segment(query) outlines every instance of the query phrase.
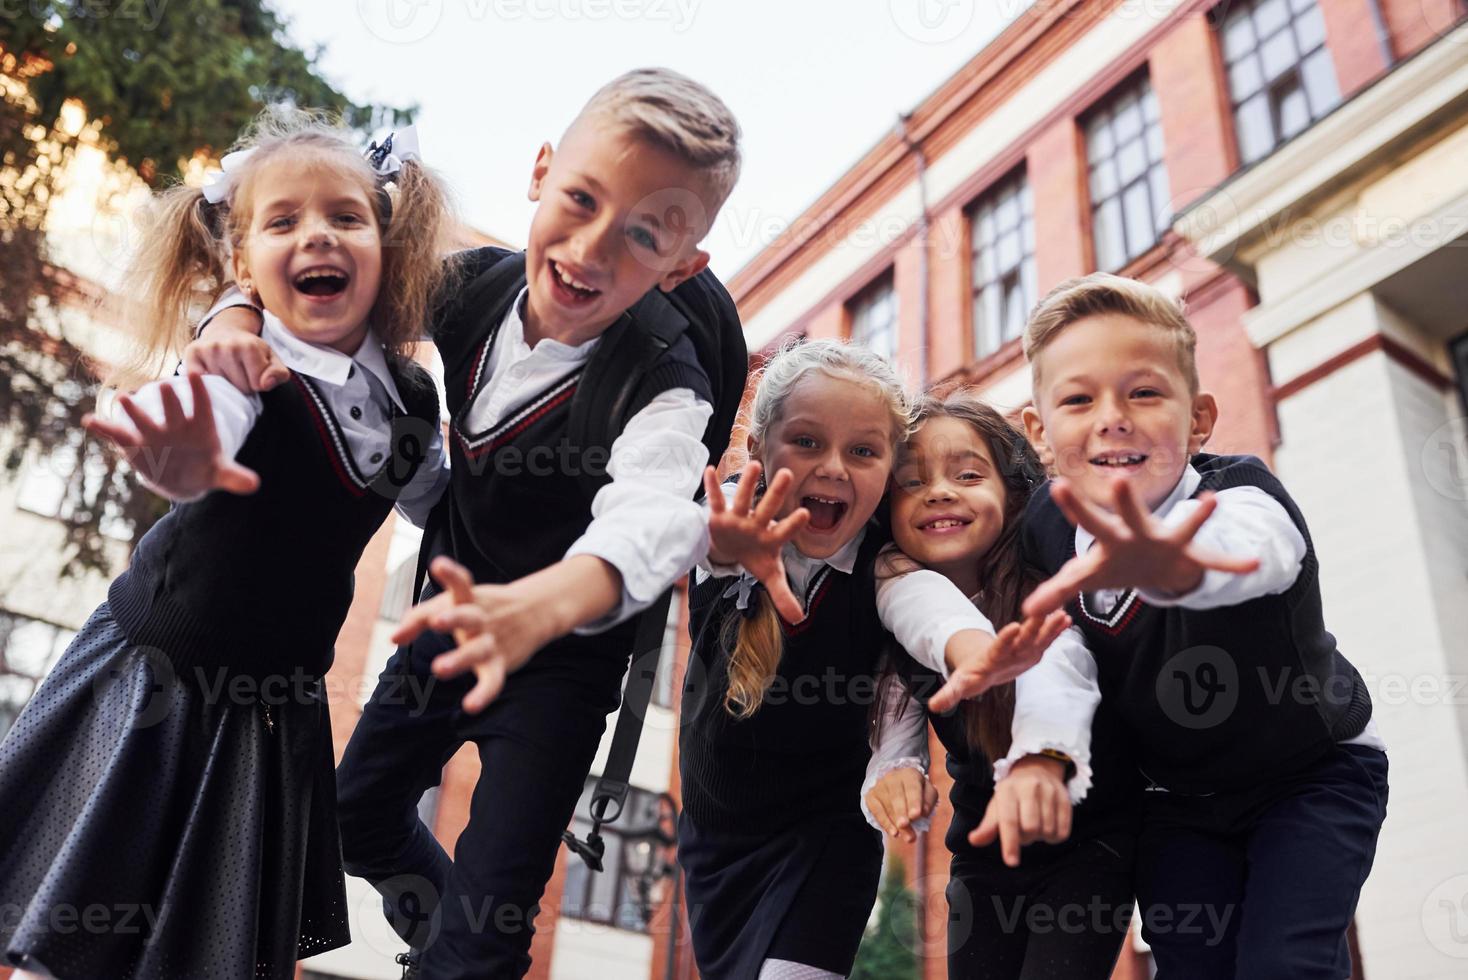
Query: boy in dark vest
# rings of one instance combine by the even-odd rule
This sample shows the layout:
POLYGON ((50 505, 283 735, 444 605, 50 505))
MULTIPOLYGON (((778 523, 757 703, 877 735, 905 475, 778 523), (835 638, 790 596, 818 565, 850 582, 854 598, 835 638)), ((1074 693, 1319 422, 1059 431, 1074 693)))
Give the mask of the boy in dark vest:
MULTIPOLYGON (((632 652, 635 616, 688 570, 707 548, 706 518, 693 498, 712 447, 726 444, 732 415, 713 371, 696 347, 695 321, 738 334, 737 313, 698 247, 739 171, 738 125, 726 106, 706 88, 668 70, 639 70, 616 79, 594 95, 555 147, 540 147, 528 192, 537 205, 524 254, 486 248, 458 257, 463 283, 439 310, 430 331, 444 363, 452 464, 450 486, 425 531, 424 559, 447 556, 467 571, 484 614, 475 624, 474 644, 447 658, 455 640, 424 628, 432 602, 412 614, 344 753, 337 780, 345 866, 381 891, 389 920, 412 949, 407 973, 436 980, 522 977, 529 967, 532 924, 632 652), (483 768, 452 862, 416 813, 418 801, 463 742, 475 742, 483 768), (626 382, 627 350, 649 350, 635 385, 626 382), (585 436, 611 428, 605 441, 585 436)), ((218 313, 185 359, 190 368, 221 373, 247 388, 267 387, 280 372, 258 345, 259 320, 249 309, 230 308, 218 313)), ((745 368, 742 342, 724 364, 745 368)))
POLYGON ((1056 286, 1033 313, 1023 342, 1032 370, 1034 404, 1023 411, 1028 434, 1056 478, 1029 502, 1024 533, 1028 557, 1052 577, 1025 602, 1026 614, 1068 607, 1095 659, 1103 701, 1112 703, 1131 741, 1147 787, 1136 884, 1143 930, 1162 978, 1343 978, 1351 974, 1346 933, 1373 858, 1387 799, 1387 760, 1364 683, 1323 624, 1318 563, 1304 518, 1284 487, 1258 458, 1201 453, 1217 418, 1216 400, 1198 386, 1194 333, 1178 304, 1146 284, 1099 273, 1056 286))

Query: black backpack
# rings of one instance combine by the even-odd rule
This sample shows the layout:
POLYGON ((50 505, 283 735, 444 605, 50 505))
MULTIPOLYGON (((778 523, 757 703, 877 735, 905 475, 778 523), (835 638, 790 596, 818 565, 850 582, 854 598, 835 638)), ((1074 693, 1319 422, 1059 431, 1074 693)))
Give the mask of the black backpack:
MULTIPOLYGON (((670 292, 652 289, 602 335, 572 400, 568 435, 573 445, 610 447, 630 417, 630 410, 644 378, 656 359, 683 335, 688 337, 709 380, 714 410, 702 439, 715 466, 727 446, 747 380, 748 356, 742 327, 734 302, 718 279, 707 269, 670 292)), ((604 846, 599 827, 619 818, 629 791, 631 770, 654 683, 673 591, 669 589, 639 615, 631 663, 608 759, 590 802, 593 826, 584 843, 565 830, 564 840, 593 870, 601 871, 604 846)), ((487 247, 458 257, 462 286, 438 321, 446 329, 473 328, 475 336, 503 319, 525 283, 525 253, 487 247)), ((588 501, 608 480, 583 468, 581 479, 588 501)), ((426 527, 415 592, 420 593, 433 536, 426 527)))

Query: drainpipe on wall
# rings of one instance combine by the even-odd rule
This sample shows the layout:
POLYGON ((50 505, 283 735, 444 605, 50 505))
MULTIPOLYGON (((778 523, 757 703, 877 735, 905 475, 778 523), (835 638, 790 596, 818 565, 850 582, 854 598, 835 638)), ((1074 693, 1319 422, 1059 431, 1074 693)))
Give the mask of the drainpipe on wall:
MULTIPOLYGON (((917 317, 920 331, 919 366, 919 385, 925 388, 929 381, 929 353, 930 337, 928 308, 929 304, 929 202, 926 178, 927 158, 921 144, 912 139, 908 127, 910 114, 903 113, 898 116, 896 134, 914 155, 920 206, 920 212, 916 237, 920 247, 919 258, 919 272, 920 286, 917 317)), ((925 847, 925 835, 918 835, 919 861, 925 847)))

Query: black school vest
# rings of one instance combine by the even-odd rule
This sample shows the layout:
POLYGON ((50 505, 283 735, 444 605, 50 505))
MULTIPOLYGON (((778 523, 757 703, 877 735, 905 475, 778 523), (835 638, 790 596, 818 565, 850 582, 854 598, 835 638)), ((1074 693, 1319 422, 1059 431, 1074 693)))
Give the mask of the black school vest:
MULTIPOLYGON (((1134 740, 1139 767, 1150 780, 1167 789, 1190 793, 1229 791, 1302 769, 1339 741, 1359 735, 1371 715, 1371 702, 1361 676, 1337 649, 1323 622, 1316 556, 1304 518, 1283 486, 1257 457, 1201 454, 1192 461, 1203 479, 1196 493, 1253 485, 1283 505, 1306 542, 1306 553, 1296 582, 1285 592, 1214 610, 1152 607, 1131 589, 1107 609, 1096 608, 1097 597, 1077 595, 1067 607, 1097 661, 1103 701, 1113 703, 1134 740)), ((1028 558, 1050 574, 1074 556, 1074 529, 1055 506, 1046 485, 1033 495, 1025 516, 1024 538, 1028 558)))
MULTIPOLYGON (((451 482, 436 518, 431 555, 447 554, 468 567, 478 583, 508 583, 558 562, 592 522, 592 514, 583 474, 590 471, 599 483, 610 482, 605 470, 611 447, 574 445, 568 426, 572 400, 592 358, 510 412, 489 431, 474 431, 467 422, 470 407, 488 382, 491 361, 503 319, 526 282, 522 276, 507 283, 501 295, 481 298, 484 311, 454 311, 436 323, 434 339, 444 361, 446 396, 450 417, 451 482)), ((700 399, 711 400, 709 382, 685 336, 667 350, 650 371, 629 412, 629 418, 661 392, 680 387, 692 389, 700 399)), ((552 644, 526 668, 541 669, 564 653, 583 648, 608 649, 623 658, 630 652, 636 617, 596 637, 568 636, 552 644)), ((620 321, 608 330, 625 327, 620 321)))
POLYGON ((858 812, 860 791, 869 757, 869 720, 875 698, 878 658, 887 635, 876 614, 873 562, 884 538, 869 526, 851 575, 827 567, 818 572, 803 599, 808 617, 796 626, 781 622, 784 644, 776 675, 760 709, 749 719, 737 720, 723 707, 728 688, 728 652, 732 645, 731 617, 739 617, 735 596, 725 596, 736 578, 707 578, 690 591, 690 630, 695 634, 681 708, 680 761, 683 810, 702 830, 741 833, 773 833, 821 813, 858 812))
POLYGON ((294 675, 322 676, 331 665, 337 633, 346 617, 353 594, 353 572, 360 555, 418 469, 439 423, 438 394, 431 376, 415 364, 389 364, 407 414, 394 412, 389 456, 377 471, 363 474, 352 458, 343 434, 316 381, 293 372, 288 382, 260 395, 263 409, 235 459, 260 474, 260 490, 246 497, 215 490, 199 500, 174 506, 136 545, 129 568, 109 588, 108 602, 113 616, 133 643, 159 648, 178 669, 192 673, 194 667, 260 679, 294 675))

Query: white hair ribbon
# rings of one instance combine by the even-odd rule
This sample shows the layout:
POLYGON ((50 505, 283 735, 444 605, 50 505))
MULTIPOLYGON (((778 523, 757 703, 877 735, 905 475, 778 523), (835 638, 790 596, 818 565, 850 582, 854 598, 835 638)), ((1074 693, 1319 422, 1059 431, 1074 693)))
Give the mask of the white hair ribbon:
POLYGON ((222 170, 207 172, 202 190, 207 202, 212 205, 216 205, 227 200, 237 181, 240 168, 249 155, 255 152, 252 148, 227 153, 221 160, 222 170))
MULTIPOLYGON (((364 154, 380 180, 390 179, 400 171, 404 162, 421 158, 416 126, 410 126, 400 131, 391 133, 380 143, 372 142, 364 154)), ((237 182, 242 164, 256 149, 250 148, 226 154, 221 160, 222 169, 207 172, 202 190, 207 203, 214 205, 227 201, 237 182)))
POLYGON ((394 176, 401 170, 403 163, 410 160, 421 160, 420 150, 416 126, 410 126, 398 131, 389 133, 380 144, 372 142, 365 154, 369 162, 380 179, 388 179, 394 176))

